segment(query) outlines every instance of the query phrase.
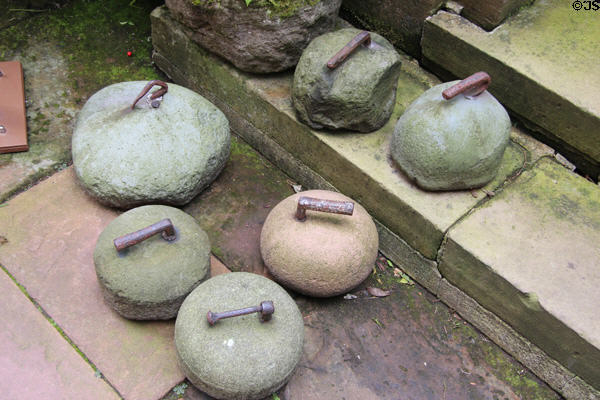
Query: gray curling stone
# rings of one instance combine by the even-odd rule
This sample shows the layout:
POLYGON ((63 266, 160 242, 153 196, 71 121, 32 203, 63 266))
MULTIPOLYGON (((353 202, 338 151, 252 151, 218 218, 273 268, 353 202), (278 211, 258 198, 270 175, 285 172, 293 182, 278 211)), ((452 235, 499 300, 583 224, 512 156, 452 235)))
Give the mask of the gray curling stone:
POLYGON ((377 256, 378 246, 378 235, 374 222, 365 209, 351 199, 339 193, 321 190, 312 190, 295 194, 285 199, 275 206, 268 215, 261 232, 260 249, 265 264, 276 280, 283 285, 306 295, 318 297, 327 297, 342 294, 355 287, 367 278, 373 267, 377 256))
POLYGON ((138 94, 153 84, 164 86, 152 94, 163 91, 166 86, 165 82, 153 81, 146 86, 146 81, 116 83, 102 89, 90 97, 79 114, 72 139, 72 150, 74 169, 79 180, 88 193, 104 204, 120 208, 129 208, 145 204, 159 204, 184 205, 213 181, 224 167, 230 153, 230 133, 228 121, 222 112, 207 100, 189 89, 173 84, 168 84, 168 91, 156 99, 142 98, 132 109, 132 104, 138 94))
POLYGON ((496 175, 500 167, 504 152, 509 142, 511 123, 508 114, 502 106, 486 89, 490 82, 490 77, 484 72, 479 72, 462 81, 452 81, 435 86, 424 93, 411 104, 397 122, 391 141, 391 156, 401 169, 423 189, 435 191, 469 189, 480 187, 491 181, 496 175))
POLYGON ((244 272, 234 272, 213 277, 200 285, 187 297, 180 309, 175 326, 175 344, 180 364, 186 376, 197 388, 218 399, 261 399, 282 387, 292 375, 302 355, 304 329, 302 316, 296 304, 286 291, 274 282, 262 276, 244 272), (218 313, 233 310, 244 309, 251 307, 263 311, 219 320, 218 313), (273 312, 269 314, 268 302, 272 303, 273 312), (211 314, 213 326, 208 322, 209 310, 211 314))
POLYGON ((111 222, 99 236, 94 253, 94 262, 97 276, 105 298, 109 305, 125 318, 140 320, 153 320, 174 318, 186 296, 203 281, 207 278, 210 270, 210 245, 208 237, 193 217, 173 207, 153 205, 135 208, 124 213, 111 222))
POLYGON ((351 28, 347 28, 325 34, 314 39, 304 51, 295 70, 292 92, 293 104, 301 121, 316 129, 325 128, 336 130, 345 129, 366 132, 373 131, 383 126, 389 119, 395 104, 396 90, 401 67, 399 54, 386 39, 376 34, 351 28))

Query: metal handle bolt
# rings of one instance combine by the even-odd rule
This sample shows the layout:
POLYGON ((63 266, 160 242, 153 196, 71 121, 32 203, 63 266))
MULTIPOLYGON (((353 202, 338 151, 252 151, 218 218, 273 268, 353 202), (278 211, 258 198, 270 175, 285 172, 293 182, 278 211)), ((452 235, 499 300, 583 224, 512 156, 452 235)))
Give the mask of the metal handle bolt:
POLYGON ((118 252, 139 243, 158 233, 160 233, 165 240, 172 241, 176 239, 176 234, 175 229, 170 219, 166 218, 154 224, 134 232, 116 238, 113 242, 118 252))
POLYGON ((295 215, 295 219, 302 222, 306 220, 306 210, 316 211, 347 215, 353 215, 354 203, 347 201, 341 201, 318 199, 309 197, 301 196, 298 201, 297 209, 295 215))
POLYGON ((327 63, 327 67, 330 69, 334 69, 338 66, 354 51, 363 43, 369 45, 371 41, 370 33, 367 31, 363 31, 358 34, 347 44, 330 59, 327 63))
POLYGON ((138 101, 148 93, 153 86, 160 86, 162 89, 157 90, 150 95, 151 104, 153 108, 158 108, 160 105, 160 101, 157 99, 167 93, 168 89, 168 85, 164 82, 159 80, 153 80, 148 83, 142 90, 132 104, 131 109, 133 110, 138 101))
POLYGON ((229 318, 239 316, 260 312, 261 322, 265 322, 270 320, 274 311, 274 305, 272 301, 264 301, 258 306, 245 308, 237 310, 228 311, 219 313, 215 313, 208 311, 207 315, 207 319, 210 326, 214 325, 221 319, 229 318))
POLYGON ((477 72, 443 91, 442 94, 445 100, 449 100, 461 93, 469 92, 466 96, 471 98, 477 96, 486 90, 491 82, 491 77, 485 72, 477 72))

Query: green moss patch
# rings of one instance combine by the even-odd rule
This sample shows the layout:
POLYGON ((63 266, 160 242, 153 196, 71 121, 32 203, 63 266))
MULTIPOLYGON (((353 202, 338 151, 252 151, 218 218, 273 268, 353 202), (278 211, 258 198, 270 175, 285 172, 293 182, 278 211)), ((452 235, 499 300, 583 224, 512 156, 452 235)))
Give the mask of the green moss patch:
MULTIPOLYGON (((240 3, 245 1, 246 5, 253 8, 265 8, 273 15, 284 18, 294 15, 296 11, 304 7, 313 6, 321 0, 238 0, 240 3)), ((191 0, 192 4, 197 5, 204 3, 218 2, 220 0, 191 0)))

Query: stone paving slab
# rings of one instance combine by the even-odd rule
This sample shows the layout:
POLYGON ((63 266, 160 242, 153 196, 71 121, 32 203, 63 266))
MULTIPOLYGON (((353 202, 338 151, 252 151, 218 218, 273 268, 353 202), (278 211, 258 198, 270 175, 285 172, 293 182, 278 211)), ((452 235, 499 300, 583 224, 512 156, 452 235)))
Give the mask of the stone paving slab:
MULTIPOLYGON (((397 103, 391 119, 383 128, 370 134, 317 132, 298 122, 291 104, 290 94, 292 74, 288 73, 266 76, 258 76, 241 73, 225 62, 211 55, 188 39, 185 28, 171 18, 167 8, 161 7, 152 12, 154 55, 155 62, 175 81, 227 105, 232 110, 328 181, 340 191, 358 201, 376 218, 428 258, 434 260, 445 231, 486 196, 481 190, 476 191, 476 198, 470 191, 433 193, 420 190, 392 166, 388 158, 391 133, 399 116, 412 101, 437 81, 425 73, 405 57, 397 94, 397 103)), ((506 152, 502 166, 497 178, 484 188, 493 191, 524 164, 523 152, 512 144, 506 152)), ((229 112, 228 117, 232 119, 237 116, 229 112)))
POLYGON ((106 382, 96 376, 93 369, 60 334, 38 310, 4 271, 0 271, 0 314, 3 320, 3 326, 0 332, 0 392, 3 399, 35 400, 42 399, 70 400, 75 398, 82 399, 119 399, 120 397, 106 382))
MULTIPOLYGON (((598 21, 598 11, 574 10, 571 1, 553 0, 538 0, 530 7, 526 8, 493 31, 488 33, 460 16, 446 12, 440 12, 425 22, 422 45, 426 65, 443 69, 456 76, 465 77, 476 71, 485 70, 492 76, 492 84, 490 90, 501 102, 520 117, 545 140, 592 177, 597 178, 600 173, 600 102, 597 95, 600 82, 598 59, 600 52, 600 25, 598 21)), ((586 7, 588 2, 576 2, 586 7)))
POLYGON ((600 277, 600 187, 569 171, 549 158, 542 158, 533 169, 525 172, 512 184, 450 230, 439 267, 443 276, 499 316, 532 342, 596 388, 600 388, 600 314, 598 314, 600 277))
POLYGON ((96 277, 92 256, 97 237, 110 221, 117 216, 118 212, 99 205, 84 193, 77 184, 72 167, 58 173, 6 203, 5 207, 0 208, 0 233, 8 242, 0 246, 0 262, 64 331, 115 388, 127 399, 157 399, 185 377, 177 365, 173 341, 173 324, 169 322, 134 322, 122 318, 105 303, 96 277))

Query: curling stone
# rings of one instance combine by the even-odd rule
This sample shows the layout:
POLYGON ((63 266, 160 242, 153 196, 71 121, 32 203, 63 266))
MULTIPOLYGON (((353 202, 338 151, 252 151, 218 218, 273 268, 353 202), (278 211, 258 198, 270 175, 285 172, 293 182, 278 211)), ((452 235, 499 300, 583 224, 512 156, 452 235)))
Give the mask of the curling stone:
POLYGON ((511 125, 509 116, 500 103, 486 90, 492 79, 484 72, 479 72, 461 81, 453 81, 435 86, 424 93, 411 104, 397 122, 391 142, 391 156, 409 178, 413 179, 417 185, 426 190, 449 190, 470 189, 480 187, 491 181, 496 175, 500 167, 504 152, 508 144, 511 125))
POLYGON ((374 222, 364 208, 347 197, 339 193, 321 190, 312 190, 295 194, 278 203, 268 215, 261 232, 260 245, 261 253, 266 266, 278 282, 287 287, 304 294, 317 297, 327 297, 345 293, 365 280, 373 268, 378 249, 378 235, 374 222))
POLYGON ((180 309, 175 326, 175 344, 180 364, 187 378, 199 389, 216 399, 262 399, 282 387, 292 375, 302 355, 304 332, 303 320, 296 304, 286 291, 274 282, 262 276, 244 272, 233 272, 214 277, 201 284, 187 297, 180 309))
POLYGON ((351 28, 347 28, 325 34, 314 39, 304 51, 295 70, 292 93, 293 104, 301 121, 316 129, 324 128, 335 130, 343 129, 368 132, 378 129, 386 123, 390 117, 395 104, 396 90, 401 67, 400 56, 391 44, 384 38, 376 34, 351 28))
POLYGON ((224 114, 206 99, 192 91, 178 85, 155 81, 148 83, 138 81, 117 83, 102 89, 90 97, 79 114, 72 139, 72 150, 74 169, 83 187, 101 203, 118 208, 129 208, 145 204, 159 204, 182 205, 187 203, 215 179, 226 163, 230 150, 230 132, 228 122, 224 114), (146 96, 154 85, 158 85, 162 88, 146 96))
POLYGON ((128 211, 113 220, 99 236, 94 253, 94 262, 97 276, 105 298, 109 305, 125 318, 141 320, 173 319, 185 297, 196 287, 207 278, 210 270, 210 245, 208 237, 193 217, 173 207, 153 205, 139 207, 128 211))

